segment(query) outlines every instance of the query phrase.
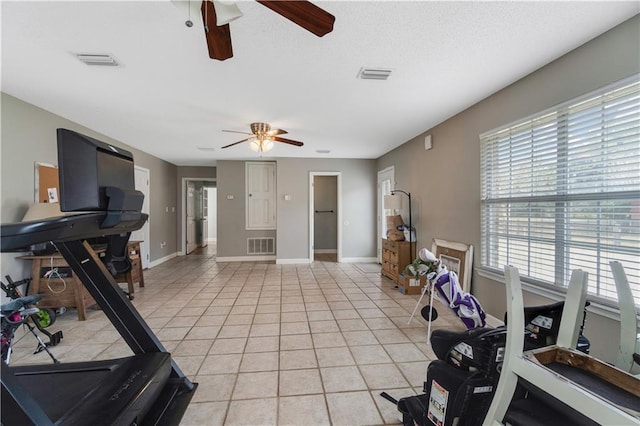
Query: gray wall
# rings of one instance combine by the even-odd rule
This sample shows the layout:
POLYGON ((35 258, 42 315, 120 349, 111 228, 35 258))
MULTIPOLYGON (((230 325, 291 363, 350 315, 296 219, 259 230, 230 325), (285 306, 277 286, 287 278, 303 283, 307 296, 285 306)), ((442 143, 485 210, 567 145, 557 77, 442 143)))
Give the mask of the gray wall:
MULTIPOLYGON (((175 214, 165 212, 165 206, 176 206, 176 192, 177 170, 176 166, 137 150, 125 144, 6 94, 2 92, 1 131, 2 144, 0 152, 2 169, 1 174, 1 219, 3 223, 12 222, 21 220, 28 207, 34 200, 34 162, 57 164, 56 128, 67 128, 123 148, 133 152, 135 164, 150 170, 150 254, 151 262, 176 252, 175 214), (160 241, 166 241, 167 245, 164 249, 160 248, 160 241)), ((14 279, 19 279, 29 273, 24 269, 24 261, 13 261, 14 254, 2 254, 2 276, 8 273, 15 274, 14 279)))
POLYGON ((278 244, 277 259, 309 259, 309 172, 340 172, 342 185, 342 223, 338 225, 342 231, 342 257, 348 259, 374 258, 376 250, 376 197, 377 173, 376 160, 335 159, 313 159, 287 158, 278 160, 277 171, 278 211, 277 215, 278 231, 278 244), (291 195, 291 201, 282 201, 285 194, 291 195))
POLYGON ((245 231, 245 161, 217 161, 218 209, 218 220, 217 237, 218 257, 239 257, 246 256, 246 237, 276 236, 277 260, 284 261, 306 260, 310 259, 309 246, 309 172, 342 172, 342 182, 342 258, 375 258, 376 242, 376 185, 377 173, 375 160, 317 159, 285 158, 277 160, 277 231, 245 231), (292 196, 290 201, 284 201, 284 194, 292 196), (232 195, 234 200, 227 199, 227 195, 232 195))
MULTIPOLYGON (((418 136, 380 158, 378 162, 378 170, 395 164, 396 187, 412 192, 414 206, 413 219, 417 226, 419 245, 429 247, 433 237, 468 243, 480 249, 480 151, 479 134, 553 106, 634 74, 640 72, 640 20, 638 16, 624 23, 431 129, 418 136), (433 150, 424 151, 424 136, 432 134, 433 150)), ((614 360, 619 341, 619 323, 591 313, 587 317, 586 333, 592 343, 592 353, 597 357, 610 362, 614 360)), ((487 312, 501 319, 506 310, 505 289, 503 284, 480 276, 474 271, 472 289, 487 312)), ((525 303, 532 305, 545 300, 525 293, 525 303)), ((476 249, 474 263, 479 265, 480 253, 476 249)))
MULTIPOLYGON (((245 197, 245 161, 217 161, 217 210, 218 214, 217 221, 217 258, 234 257, 247 257, 247 237, 276 237, 276 230, 246 230, 245 211, 246 206, 245 197), (234 199, 227 199, 230 195, 234 199)), ((276 238, 276 245, 279 243, 276 238)))

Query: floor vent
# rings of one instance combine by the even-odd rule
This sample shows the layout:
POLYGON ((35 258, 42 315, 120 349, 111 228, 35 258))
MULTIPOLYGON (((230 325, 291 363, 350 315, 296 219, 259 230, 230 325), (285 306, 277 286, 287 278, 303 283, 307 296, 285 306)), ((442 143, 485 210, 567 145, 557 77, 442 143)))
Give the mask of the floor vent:
POLYGON ((251 255, 252 254, 275 254, 275 237, 258 237, 256 238, 247 238, 247 253, 251 255))

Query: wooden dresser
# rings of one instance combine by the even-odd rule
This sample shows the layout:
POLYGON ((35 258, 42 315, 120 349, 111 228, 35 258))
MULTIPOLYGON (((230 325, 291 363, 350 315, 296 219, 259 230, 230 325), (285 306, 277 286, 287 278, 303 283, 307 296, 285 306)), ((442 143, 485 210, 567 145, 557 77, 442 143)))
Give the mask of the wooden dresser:
POLYGON ((414 260, 410 258, 411 246, 413 246, 413 253, 416 254, 415 243, 410 243, 407 241, 393 241, 385 239, 382 239, 382 268, 381 273, 398 284, 400 283, 399 275, 403 272, 404 268, 414 260))

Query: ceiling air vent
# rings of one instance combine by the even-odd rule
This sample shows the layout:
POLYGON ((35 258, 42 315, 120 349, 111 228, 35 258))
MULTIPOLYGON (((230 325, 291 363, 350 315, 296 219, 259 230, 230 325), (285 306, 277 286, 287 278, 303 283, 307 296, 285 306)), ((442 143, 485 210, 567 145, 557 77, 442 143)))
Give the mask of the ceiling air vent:
POLYGON ((110 55, 106 54, 93 54, 77 53, 73 55, 75 55, 79 60, 88 65, 111 66, 117 66, 119 65, 116 59, 110 55))
POLYGON ((358 78, 362 79, 383 80, 387 80, 392 72, 390 69, 378 68, 368 68, 362 67, 358 75, 358 78))

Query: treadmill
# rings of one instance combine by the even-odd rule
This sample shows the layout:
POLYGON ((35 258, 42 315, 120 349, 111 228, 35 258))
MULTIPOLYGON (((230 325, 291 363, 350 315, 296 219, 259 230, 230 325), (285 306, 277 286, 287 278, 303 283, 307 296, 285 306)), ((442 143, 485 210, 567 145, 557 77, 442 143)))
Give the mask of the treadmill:
POLYGON ((197 387, 183 373, 115 281, 110 270, 120 266, 116 263, 126 258, 126 245, 131 232, 140 229, 149 217, 141 211, 143 194, 134 189, 133 157, 131 153, 69 130, 57 129, 61 210, 81 213, 36 221, 2 224, 0 231, 0 252, 28 251, 34 245, 50 242, 56 247, 133 352, 133 356, 108 360, 21 366, 1 366, 1 423, 6 426, 19 425, 178 425, 197 387), (86 240, 106 236, 108 265, 101 260, 86 240))

